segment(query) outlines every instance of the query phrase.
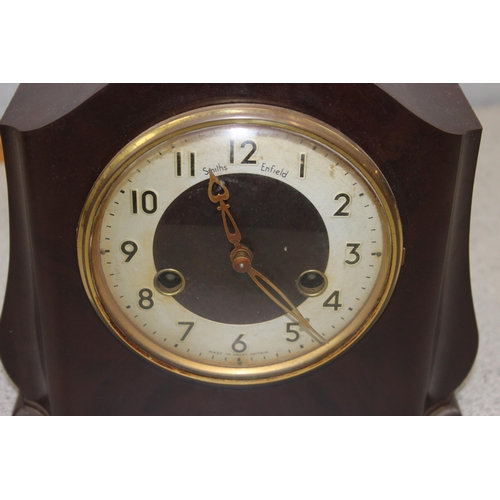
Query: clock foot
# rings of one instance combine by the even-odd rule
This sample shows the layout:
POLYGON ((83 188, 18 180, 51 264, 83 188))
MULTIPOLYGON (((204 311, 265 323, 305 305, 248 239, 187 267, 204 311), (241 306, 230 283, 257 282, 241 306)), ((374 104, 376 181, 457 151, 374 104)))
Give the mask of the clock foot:
POLYGON ((426 415, 433 416, 462 416, 459 406, 454 395, 452 395, 449 399, 442 402, 438 405, 434 406, 426 415))
POLYGON ((32 401, 26 400, 20 395, 19 395, 14 408, 13 412, 13 416, 48 416, 47 411, 40 405, 32 401))

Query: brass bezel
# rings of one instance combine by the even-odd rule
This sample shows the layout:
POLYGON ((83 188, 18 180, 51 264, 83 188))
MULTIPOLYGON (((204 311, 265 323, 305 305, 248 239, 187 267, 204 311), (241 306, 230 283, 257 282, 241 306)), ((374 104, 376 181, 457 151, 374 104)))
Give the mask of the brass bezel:
POLYGON ((261 384, 292 377, 313 369, 340 355, 361 337, 375 322, 386 306, 393 292, 400 271, 403 248, 401 221, 394 196, 386 180, 370 157, 353 142, 337 130, 318 120, 298 112, 273 106, 253 104, 230 104, 200 108, 165 121, 145 131, 123 148, 105 167, 92 188, 85 203, 79 222, 77 240, 78 260, 83 283, 90 301, 102 320, 113 333, 137 353, 160 367, 194 379, 223 384, 261 384), (117 304, 112 301, 98 264, 98 245, 93 245, 93 237, 99 226, 100 208, 107 194, 120 175, 138 158, 159 144, 185 133, 204 128, 232 125, 264 125, 294 132, 326 146, 346 158, 371 187, 376 195, 387 219, 390 252, 385 258, 386 279, 379 283, 372 291, 372 297, 358 315, 341 334, 317 349, 297 358, 274 365, 241 369, 215 366, 193 362, 164 349, 160 352, 160 348, 147 339, 131 325, 127 325, 117 304))

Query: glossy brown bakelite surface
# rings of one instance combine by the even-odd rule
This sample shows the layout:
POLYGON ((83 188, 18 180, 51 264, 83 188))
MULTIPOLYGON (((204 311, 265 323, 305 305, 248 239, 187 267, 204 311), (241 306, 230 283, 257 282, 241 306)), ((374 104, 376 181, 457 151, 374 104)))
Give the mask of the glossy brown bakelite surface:
MULTIPOLYGON (((1 123, 8 179, 11 238, 11 259, 6 298, 0 326, 0 354, 7 371, 26 398, 40 403, 53 415, 128 414, 365 415, 420 415, 448 398, 465 377, 473 363, 477 346, 477 331, 471 298, 468 261, 468 233, 471 195, 481 127, 457 85, 288 84, 112 85, 21 85, 1 123), (402 221, 405 259, 393 297, 379 320, 357 344, 328 364, 294 379, 262 386, 228 387, 189 380, 163 370, 140 358, 113 336, 95 313, 86 295, 79 272, 76 247, 76 232, 83 204, 98 175, 115 154, 133 138, 155 124, 177 114, 207 105, 232 102, 257 102, 291 108, 318 118, 346 134, 373 158, 394 191, 402 221)), ((170 231, 167 223, 184 202, 180 199, 178 207, 166 212, 157 232, 170 231)), ((319 231, 318 249, 325 244, 319 231)), ((155 250, 168 238, 159 237, 155 250)))

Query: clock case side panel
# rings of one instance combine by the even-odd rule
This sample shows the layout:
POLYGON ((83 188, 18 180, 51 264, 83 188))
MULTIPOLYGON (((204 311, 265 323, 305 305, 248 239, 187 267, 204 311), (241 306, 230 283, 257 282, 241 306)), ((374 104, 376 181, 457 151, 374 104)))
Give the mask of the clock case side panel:
POLYGON ((0 323, 0 356, 7 372, 20 391, 20 405, 21 397, 26 401, 37 403, 49 411, 44 365, 41 346, 42 341, 40 327, 38 301, 36 293, 33 251, 33 242, 31 236, 29 198, 27 190, 25 165, 23 151, 22 134, 10 127, 1 126, 0 130, 4 149, 8 189, 10 240, 10 258, 6 292, 0 323))
POLYGON ((453 200, 451 205, 436 324, 432 361, 429 375, 426 413, 431 413, 440 406, 454 403, 453 393, 467 376, 474 362, 478 346, 478 332, 472 297, 469 260, 469 235, 473 185, 482 129, 481 125, 458 84, 378 84, 380 88, 421 119, 442 132, 459 140, 455 172, 449 177, 449 183, 453 185, 453 200))
POLYGON ((16 385, 20 394, 13 414, 24 404, 28 408, 34 408, 36 414, 50 413, 49 387, 44 359, 42 326, 38 290, 36 280, 35 249, 37 245, 32 223, 35 202, 29 187, 30 169, 37 166, 25 158, 26 144, 30 136, 45 126, 69 113, 102 88, 103 84, 20 84, 0 122, 0 130, 4 152, 8 190, 10 245, 9 251, 10 257, 6 293, 0 320, 0 357, 9 376, 16 385))
POLYGON ((462 139, 455 186, 455 196, 450 221, 445 264, 442 280, 439 314, 437 321, 435 346, 432 367, 429 382, 428 399, 426 405, 429 413, 446 402, 452 404, 453 393, 466 377, 472 367, 477 353, 479 337, 472 296, 469 259, 469 246, 471 211, 473 185, 481 135, 481 128, 466 133, 462 139))

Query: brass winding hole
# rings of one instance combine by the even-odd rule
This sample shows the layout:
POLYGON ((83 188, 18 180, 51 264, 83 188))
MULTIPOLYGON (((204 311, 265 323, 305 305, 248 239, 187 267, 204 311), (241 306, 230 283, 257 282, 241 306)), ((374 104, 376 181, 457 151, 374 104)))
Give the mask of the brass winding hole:
POLYGON ((326 290, 328 283, 327 277, 321 271, 315 270, 308 270, 301 273, 296 283, 298 289, 300 293, 309 297, 313 297, 318 296, 326 290))
POLYGON ((163 295, 172 296, 176 295, 184 289, 185 285, 185 279, 182 273, 174 269, 163 269, 158 272, 155 276, 154 281, 155 288, 163 295))

